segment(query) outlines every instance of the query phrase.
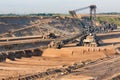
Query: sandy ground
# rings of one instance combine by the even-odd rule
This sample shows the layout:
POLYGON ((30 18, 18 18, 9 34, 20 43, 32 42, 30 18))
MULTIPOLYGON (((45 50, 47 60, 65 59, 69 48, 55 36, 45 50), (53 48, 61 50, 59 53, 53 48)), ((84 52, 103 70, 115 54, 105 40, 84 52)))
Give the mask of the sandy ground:
POLYGON ((83 68, 79 69, 78 69, 74 71, 70 74, 62 77, 60 79, 60 76, 58 80, 79 80, 77 79, 84 80, 92 80, 90 79, 95 80, 110 80, 111 79, 113 75, 118 74, 120 73, 120 66, 119 68, 120 64, 119 65, 120 61, 120 56, 118 57, 114 57, 113 59, 105 60, 102 61, 102 60, 95 63, 93 63, 83 68))
MULTIPOLYGON (((115 53, 114 48, 120 46, 120 32, 115 32, 111 33, 105 34, 100 35, 102 40, 105 45, 97 48, 103 49, 99 52, 97 52, 93 50, 89 51, 87 47, 66 47, 59 50, 53 49, 48 49, 42 54, 45 55, 54 55, 51 57, 48 56, 44 57, 36 57, 28 58, 16 59, 16 61, 12 61, 8 60, 6 62, 0 63, 0 80, 3 78, 14 76, 22 75, 27 74, 32 74, 38 72, 42 72, 49 68, 58 68, 62 66, 63 65, 69 65, 74 63, 75 62, 79 62, 85 60, 92 59, 90 60, 95 60, 101 58, 106 57, 106 52, 109 56, 109 54, 113 54, 115 53), (84 55, 82 52, 84 50, 86 51, 84 55), (61 56, 56 56, 55 53, 59 55, 61 56), (104 48, 108 49, 104 51, 104 48), (113 36, 108 36, 112 34, 113 36)), ((104 62, 93 64, 93 66, 88 66, 85 68, 81 69, 77 71, 72 74, 66 75, 68 76, 64 76, 58 79, 62 80, 88 80, 85 78, 92 78, 97 76, 98 80, 101 80, 101 77, 106 78, 108 77, 104 76, 105 75, 113 75, 119 72, 120 72, 120 67, 119 69, 120 63, 120 58, 115 58, 117 59, 112 59, 105 62, 104 62), (113 70, 114 72, 111 71, 113 70), (73 76, 76 75, 78 76, 73 76), (79 76, 80 75, 82 76, 79 76)))

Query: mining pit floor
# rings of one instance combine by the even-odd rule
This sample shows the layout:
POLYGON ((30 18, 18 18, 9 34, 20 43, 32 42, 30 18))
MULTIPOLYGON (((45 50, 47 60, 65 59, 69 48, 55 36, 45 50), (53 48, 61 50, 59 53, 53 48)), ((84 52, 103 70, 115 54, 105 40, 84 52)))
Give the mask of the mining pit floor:
MULTIPOLYGON (((4 78, 13 77, 28 74, 33 74, 39 72, 43 72, 47 70, 45 69, 52 68, 59 68, 63 66, 64 65, 70 65, 76 62, 79 62, 87 60, 96 60, 100 59, 100 60, 90 64, 82 68, 78 69, 67 75, 62 76, 58 76, 53 79, 48 79, 51 80, 109 80, 109 79, 111 80, 112 76, 119 74, 120 74, 120 55, 118 54, 116 54, 115 49, 116 47, 120 47, 120 32, 112 32, 110 33, 101 34, 97 35, 100 36, 103 43, 102 42, 102 46, 99 47, 94 50, 93 51, 94 47, 92 50, 87 47, 83 47, 75 46, 77 47, 69 46, 65 47, 59 50, 57 49, 46 49, 43 54, 43 56, 37 57, 28 58, 16 59, 15 61, 11 61, 7 59, 6 62, 4 62, 0 63, 0 80, 1 80, 4 78), (83 50, 87 51, 84 54, 83 52, 82 54, 83 50), (98 48, 101 49, 101 50, 97 52, 98 48)), ((36 79, 39 80, 43 80, 41 79, 36 79)))

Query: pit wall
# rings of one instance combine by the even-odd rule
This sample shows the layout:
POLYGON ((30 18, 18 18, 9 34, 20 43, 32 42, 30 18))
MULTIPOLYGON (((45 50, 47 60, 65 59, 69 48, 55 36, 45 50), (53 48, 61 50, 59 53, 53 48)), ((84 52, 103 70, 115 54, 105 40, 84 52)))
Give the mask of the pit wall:
POLYGON ((7 60, 5 59, 10 59, 11 61, 15 61, 17 59, 21 59, 23 57, 29 58, 33 56, 41 56, 43 52, 44 51, 40 48, 32 48, 34 49, 30 48, 32 49, 21 50, 11 51, 4 52, 0 52, 0 62, 4 62, 7 60))
POLYGON ((9 17, 5 16, 7 17, 0 17, 0 34, 5 32, 11 29, 15 29, 24 28, 26 26, 31 25, 31 22, 33 22, 39 19, 39 17, 29 17, 25 16, 17 17, 9 17))

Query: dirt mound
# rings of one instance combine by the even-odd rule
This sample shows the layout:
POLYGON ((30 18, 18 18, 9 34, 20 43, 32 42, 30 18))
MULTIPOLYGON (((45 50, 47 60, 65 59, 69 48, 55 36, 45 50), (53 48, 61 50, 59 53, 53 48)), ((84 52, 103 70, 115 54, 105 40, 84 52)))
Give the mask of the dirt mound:
POLYGON ((94 80, 94 78, 89 76, 84 76, 80 75, 78 76, 68 75, 70 76, 66 76, 62 79, 59 80, 78 80, 76 79, 85 80, 94 80))
POLYGON ((87 48, 79 47, 69 47, 69 48, 55 49, 46 49, 44 52, 42 56, 49 57, 69 57, 70 59, 70 57, 74 58, 78 58, 82 60, 95 59, 106 57, 110 55, 111 55, 115 54, 115 50, 113 50, 102 48, 97 47, 99 48, 91 48, 85 47, 87 48))

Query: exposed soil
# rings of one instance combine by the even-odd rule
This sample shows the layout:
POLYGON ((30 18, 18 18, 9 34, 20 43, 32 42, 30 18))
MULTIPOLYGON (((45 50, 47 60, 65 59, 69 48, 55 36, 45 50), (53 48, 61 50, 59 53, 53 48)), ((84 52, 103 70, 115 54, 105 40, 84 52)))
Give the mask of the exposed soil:
MULTIPOLYGON (((119 65, 120 61, 120 56, 118 57, 116 57, 112 59, 107 60, 99 61, 96 63, 91 64, 83 68, 79 69, 78 69, 74 71, 70 74, 66 76, 63 76, 61 79, 60 76, 58 80, 79 80, 77 79, 84 80, 91 80, 89 79, 96 80, 106 80, 110 79, 108 80, 113 79, 110 77, 116 74, 119 74, 120 72, 120 67, 119 69, 120 63, 119 65)), ((117 79, 119 80, 119 78, 117 79)))
MULTIPOLYGON (((8 60, 6 62, 0 63, 0 76, 1 80, 3 78, 17 76, 27 74, 31 74, 39 72, 42 72, 49 68, 59 68, 63 66, 64 65, 70 65, 74 63, 74 62, 78 62, 88 60, 96 60, 100 58, 104 58, 106 57, 115 55, 115 48, 119 46, 120 45, 119 43, 114 45, 110 44, 105 46, 102 46, 97 48, 93 48, 96 50, 99 48, 102 49, 99 52, 95 51, 91 48, 85 47, 68 47, 70 46, 60 49, 61 50, 55 49, 47 49, 42 55, 46 57, 36 57, 28 58, 16 59, 16 61, 12 61, 8 60), (81 51, 83 51, 83 50, 87 51, 83 54, 81 51), (58 54, 57 56, 55 55, 58 54), (91 50, 88 50, 89 49, 91 50), (45 56, 46 55, 48 56, 45 56)), ((120 72, 119 64, 120 58, 118 57, 116 58, 101 62, 99 62, 89 65, 82 69, 79 69, 69 75, 58 78, 60 80, 75 80, 79 79, 82 80, 86 80, 92 78, 97 78, 97 80, 105 79, 108 78, 108 77, 120 72)), ((105 43, 109 42, 111 43, 118 42, 120 41, 120 37, 115 37, 117 38, 105 39, 102 41, 105 43)), ((106 37, 106 35, 115 34, 119 34, 119 32, 115 32, 111 33, 105 34, 106 37)), ((100 36, 104 36, 104 33, 103 35, 100 36)))

